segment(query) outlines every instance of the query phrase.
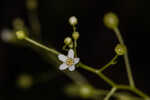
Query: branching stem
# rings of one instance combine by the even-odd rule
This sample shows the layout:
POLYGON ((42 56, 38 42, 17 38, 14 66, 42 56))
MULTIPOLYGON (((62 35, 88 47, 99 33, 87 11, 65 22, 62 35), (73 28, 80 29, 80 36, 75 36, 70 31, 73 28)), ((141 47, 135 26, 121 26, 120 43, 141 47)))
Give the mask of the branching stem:
POLYGON ((115 55, 111 61, 98 70, 100 72, 104 71, 104 70, 115 63, 115 61, 118 57, 118 55, 115 55))
POLYGON ((109 92, 104 99, 105 100, 109 100, 110 97, 114 94, 117 89, 116 87, 113 87, 109 92))
MULTIPOLYGON (((133 79, 132 72, 130 65, 128 54, 128 49, 124 55, 124 59, 126 67, 127 75, 128 75, 129 83, 131 87, 135 87, 135 84, 133 79)), ((114 28, 114 33, 115 31, 116 36, 118 39, 118 40, 120 43, 121 44, 125 45, 124 41, 120 32, 118 28, 114 28)))
MULTIPOLYGON (((106 97, 106 99, 104 100, 108 100, 113 94, 117 89, 126 90, 131 91, 142 97, 146 100, 150 100, 150 97, 138 89, 137 88, 126 85, 118 85, 106 76, 100 71, 100 69, 96 69, 86 65, 80 62, 78 65, 79 67, 91 72, 97 75, 101 78, 112 87, 113 87, 111 91, 110 91, 106 97)), ((45 49, 45 50, 57 55, 61 53, 53 49, 47 47, 27 37, 26 37, 23 39, 30 43, 39 47, 43 49, 45 49)), ((102 67, 101 71, 102 69, 102 71, 111 65, 113 61, 115 61, 117 58, 117 54, 110 62, 103 67, 102 67)), ((132 79, 132 74, 131 76, 129 76, 131 75, 128 76, 132 79)))
POLYGON ((37 46, 43 49, 45 49, 45 50, 57 55, 60 54, 59 52, 54 49, 49 48, 46 46, 35 41, 27 37, 23 38, 28 42, 37 46))

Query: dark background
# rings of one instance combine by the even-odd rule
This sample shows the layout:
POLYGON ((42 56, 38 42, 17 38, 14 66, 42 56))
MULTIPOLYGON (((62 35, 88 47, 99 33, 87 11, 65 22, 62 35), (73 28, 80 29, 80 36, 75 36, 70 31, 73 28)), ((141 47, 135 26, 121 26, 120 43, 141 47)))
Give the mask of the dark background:
MULTIPOLYGON (((73 15, 77 17, 79 21, 78 30, 81 36, 78 42, 79 44, 78 50, 80 58, 83 62, 96 68, 105 64, 113 57, 114 53, 114 48, 117 42, 116 38, 113 32, 105 27, 102 20, 105 13, 112 11, 116 13, 119 17, 120 21, 120 29, 127 45, 129 52, 134 79, 138 88, 148 94, 150 93, 149 68, 149 52, 150 14, 149 9, 150 11, 150 0, 39 0, 39 5, 38 12, 40 21, 42 28, 42 37, 43 43, 48 44, 50 43, 55 48, 60 51, 63 44, 63 39, 67 36, 71 36, 71 27, 68 23, 68 18, 73 15)), ((12 99, 19 100, 33 100, 31 99, 39 100, 44 99, 42 100, 59 99, 59 98, 70 99, 64 95, 62 89, 66 84, 72 81, 60 72, 56 72, 46 61, 42 59, 40 55, 31 49, 27 47, 18 47, 10 44, 4 43, 0 41, 0 100, 8 100, 12 99), (49 81, 38 83, 28 90, 23 90, 16 87, 16 77, 22 73, 27 73, 32 75, 36 79, 43 73, 48 73, 48 69, 49 71, 57 76, 49 81)), ((0 31, 4 28, 8 28, 12 29, 12 21, 17 17, 24 19, 26 25, 30 27, 28 19, 27 11, 25 5, 25 0, 0 0, 0 31)), ((106 75, 111 78, 115 81, 119 83, 128 83, 127 80, 124 66, 123 66, 122 57, 120 61, 117 65, 107 69, 105 72, 106 75)), ((90 83, 96 87, 106 89, 108 86, 103 80, 99 79, 94 75, 81 69, 77 69, 80 71, 89 79, 90 83)))

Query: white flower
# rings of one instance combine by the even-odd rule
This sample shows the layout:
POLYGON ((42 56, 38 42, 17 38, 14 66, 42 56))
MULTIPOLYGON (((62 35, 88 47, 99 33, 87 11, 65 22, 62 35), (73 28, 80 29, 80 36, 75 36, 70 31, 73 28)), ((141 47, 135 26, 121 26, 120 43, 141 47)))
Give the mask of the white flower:
POLYGON ((59 68, 60 70, 64 70, 68 68, 70 71, 74 71, 75 69, 75 64, 77 64, 78 63, 80 59, 78 58, 74 58, 74 52, 71 48, 68 52, 68 55, 66 56, 62 54, 60 54, 58 55, 58 59, 64 63, 60 65, 59 68))
POLYGON ((79 22, 78 21, 76 17, 74 16, 73 16, 69 18, 69 23, 74 26, 75 25, 79 22))
POLYGON ((1 34, 1 38, 4 42, 8 42, 8 43, 13 41, 15 38, 15 34, 13 34, 13 32, 11 30, 7 29, 3 29, 1 34))

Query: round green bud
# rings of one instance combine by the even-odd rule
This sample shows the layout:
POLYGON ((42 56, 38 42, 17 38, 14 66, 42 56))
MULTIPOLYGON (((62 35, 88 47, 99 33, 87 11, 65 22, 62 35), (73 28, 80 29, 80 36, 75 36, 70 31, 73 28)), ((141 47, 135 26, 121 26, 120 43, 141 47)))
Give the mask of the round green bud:
POLYGON ((23 40, 26 36, 25 32, 22 30, 18 30, 17 32, 16 30, 16 35, 18 39, 23 40))
POLYGON ((26 74, 22 74, 24 75, 20 75, 17 80, 17 85, 21 88, 30 88, 33 84, 33 80, 31 76, 26 74))
POLYGON ((124 55, 125 54, 127 50, 125 45, 117 44, 117 46, 115 48, 115 52, 119 55, 124 55))
POLYGON ((64 39, 64 43, 67 45, 70 45, 68 44, 72 43, 72 39, 69 37, 67 37, 64 39))
POLYGON ((24 22, 21 18, 17 18, 13 20, 13 27, 17 30, 24 28, 24 22))
POLYGON ((72 36, 74 40, 77 40, 78 39, 80 35, 79 32, 73 32, 72 36))
POLYGON ((104 16, 104 25, 109 28, 112 29, 116 28, 117 26, 118 28, 119 20, 116 14, 111 12, 110 13, 106 13, 104 16))
POLYGON ((72 43, 68 45, 69 48, 73 48, 73 43, 72 43))
POLYGON ((92 96, 93 94, 93 88, 88 85, 83 85, 85 86, 81 86, 79 92, 80 92, 80 96, 84 98, 88 98, 92 96))
POLYGON ((33 10, 37 8, 38 4, 37 5, 37 0, 27 0, 26 5, 29 10, 33 10))
POLYGON ((70 25, 75 26, 78 22, 77 18, 74 16, 73 16, 69 18, 69 21, 70 25))

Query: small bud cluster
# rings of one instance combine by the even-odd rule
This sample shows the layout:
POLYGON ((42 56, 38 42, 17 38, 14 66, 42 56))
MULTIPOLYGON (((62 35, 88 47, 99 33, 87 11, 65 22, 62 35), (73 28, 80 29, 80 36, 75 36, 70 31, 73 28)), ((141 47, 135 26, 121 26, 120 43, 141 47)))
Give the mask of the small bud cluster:
POLYGON ((77 25, 78 21, 78 19, 74 16, 73 16, 69 18, 69 24, 73 27, 74 31, 73 30, 72 37, 73 38, 69 37, 66 37, 64 40, 65 45, 69 47, 69 48, 73 48, 74 44, 73 46, 73 43, 72 38, 75 40, 75 41, 78 40, 80 35, 79 32, 76 31, 76 29, 75 25, 77 25))

